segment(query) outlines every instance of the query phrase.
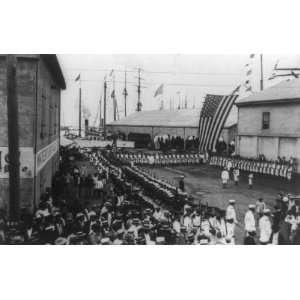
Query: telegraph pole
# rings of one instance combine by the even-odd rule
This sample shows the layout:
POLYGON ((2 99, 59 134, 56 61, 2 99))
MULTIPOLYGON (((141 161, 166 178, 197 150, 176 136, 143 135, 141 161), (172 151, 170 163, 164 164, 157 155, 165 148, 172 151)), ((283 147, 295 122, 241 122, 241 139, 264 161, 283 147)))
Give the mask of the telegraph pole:
POLYGON ((17 88, 16 69, 17 71, 17 60, 16 55, 7 55, 7 108, 8 130, 8 142, 9 164, 9 214, 10 220, 14 222, 19 221, 20 215, 20 163, 19 140, 19 134, 18 111, 17 88))
POLYGON ((138 68, 138 84, 137 89, 138 95, 137 110, 138 112, 142 110, 142 104, 140 99, 141 95, 141 68, 138 68))
POLYGON ((103 121, 103 131, 104 139, 106 139, 106 96, 107 88, 106 77, 104 80, 104 92, 103 96, 104 106, 103 121))
POLYGON ((260 62, 261 70, 260 74, 261 73, 260 85, 260 89, 262 92, 264 87, 263 84, 264 86, 263 81, 263 54, 260 54, 260 62))

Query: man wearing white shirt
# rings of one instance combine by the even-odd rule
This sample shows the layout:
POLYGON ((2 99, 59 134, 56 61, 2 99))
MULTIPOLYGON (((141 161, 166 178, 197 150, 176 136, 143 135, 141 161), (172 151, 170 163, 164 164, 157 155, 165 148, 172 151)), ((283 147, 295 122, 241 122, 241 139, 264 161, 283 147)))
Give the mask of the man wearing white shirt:
POLYGON ((256 226, 254 213, 255 209, 255 205, 253 204, 251 204, 247 207, 250 209, 246 212, 244 220, 245 226, 245 230, 247 234, 247 237, 250 234, 256 233, 256 226))
POLYGON ((262 216, 259 221, 260 239, 259 237, 260 244, 265 245, 269 244, 270 242, 271 237, 272 233, 272 227, 271 222, 269 217, 270 213, 270 211, 269 209, 265 209, 263 212, 263 216, 262 216))
POLYGON ((226 219, 227 233, 227 237, 231 239, 233 239, 235 234, 235 226, 238 222, 237 220, 236 213, 234 205, 235 205, 235 200, 231 199, 230 201, 229 199, 229 204, 226 210, 226 219))
POLYGON ((224 169, 221 174, 221 175, 222 184, 223 188, 226 188, 228 183, 229 178, 229 174, 228 170, 224 169))

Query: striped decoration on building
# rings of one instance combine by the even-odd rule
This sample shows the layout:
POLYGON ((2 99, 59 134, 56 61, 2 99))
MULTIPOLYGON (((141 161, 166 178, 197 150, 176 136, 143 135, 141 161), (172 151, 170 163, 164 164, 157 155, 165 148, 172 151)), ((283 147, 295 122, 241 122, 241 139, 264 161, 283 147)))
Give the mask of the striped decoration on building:
POLYGON ((199 123, 199 128, 198 132, 199 136, 199 150, 203 153, 209 151, 214 151, 216 143, 221 133, 223 127, 234 103, 238 96, 239 95, 229 95, 225 96, 219 95, 214 95, 208 94, 206 97, 201 111, 199 123))

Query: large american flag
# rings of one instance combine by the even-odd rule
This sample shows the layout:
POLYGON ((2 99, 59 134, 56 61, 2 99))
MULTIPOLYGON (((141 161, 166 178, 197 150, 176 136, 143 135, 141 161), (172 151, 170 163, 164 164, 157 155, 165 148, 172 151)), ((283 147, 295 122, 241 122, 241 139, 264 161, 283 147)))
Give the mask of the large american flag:
POLYGON ((199 123, 199 148, 200 152, 204 152, 214 150, 217 141, 219 137, 226 120, 233 105, 238 96, 239 95, 229 95, 225 96, 221 95, 214 95, 208 94, 206 97, 201 111, 199 123))

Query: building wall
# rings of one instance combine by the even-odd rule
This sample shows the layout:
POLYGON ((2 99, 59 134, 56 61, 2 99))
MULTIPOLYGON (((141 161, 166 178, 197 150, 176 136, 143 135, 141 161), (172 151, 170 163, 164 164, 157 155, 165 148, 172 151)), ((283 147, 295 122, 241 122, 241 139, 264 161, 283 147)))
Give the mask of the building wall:
POLYGON ((276 136, 295 136, 300 137, 300 104, 288 104, 283 105, 266 105, 243 107, 239 107, 238 112, 238 135, 253 135, 276 136), (262 129, 262 112, 270 112, 270 129, 266 130, 262 129))
POLYGON ((288 158, 292 156, 296 158, 298 162, 298 172, 300 172, 300 117, 300 104, 287 104, 283 105, 276 105, 278 104, 259 106, 239 107, 238 118, 238 124, 237 153, 244 157, 251 157, 255 158, 262 154, 268 159, 273 160, 279 156, 288 158), (262 129, 262 112, 270 112, 270 129, 262 129))
MULTIPOLYGON (((26 151, 31 150, 31 156, 27 155, 29 161, 23 163, 31 165, 34 170, 34 154, 41 150, 54 141, 59 139, 60 113, 60 89, 57 85, 52 75, 49 71, 44 61, 37 55, 26 55, 18 57, 17 72, 17 84, 19 119, 19 141, 21 153, 26 146, 26 151), (35 122, 35 116, 37 116, 37 122, 35 122)), ((24 178, 21 170, 20 192, 21 196, 21 207, 27 207, 34 208, 33 200, 35 196, 37 200, 35 204, 37 205, 40 194, 44 191, 46 187, 51 186, 51 178, 58 167, 59 159, 59 155, 57 152, 47 163, 37 175, 37 182, 34 181, 34 171, 28 178, 24 178)), ((0 147, 8 147, 7 124, 7 103, 6 80, 6 56, 0 56, 0 147)), ((8 173, 4 174, 3 169, 0 172, 0 208, 8 208, 9 191, 8 186, 8 173)))
POLYGON ((237 131, 237 125, 232 125, 234 126, 227 127, 222 129, 220 136, 221 137, 222 137, 226 144, 228 144, 232 141, 236 141, 237 131))

